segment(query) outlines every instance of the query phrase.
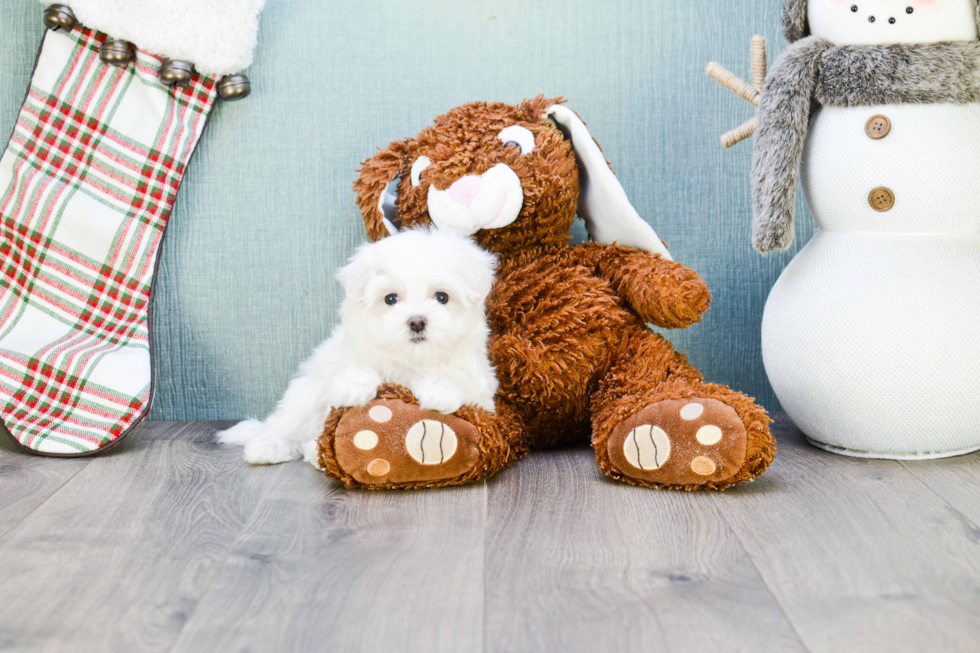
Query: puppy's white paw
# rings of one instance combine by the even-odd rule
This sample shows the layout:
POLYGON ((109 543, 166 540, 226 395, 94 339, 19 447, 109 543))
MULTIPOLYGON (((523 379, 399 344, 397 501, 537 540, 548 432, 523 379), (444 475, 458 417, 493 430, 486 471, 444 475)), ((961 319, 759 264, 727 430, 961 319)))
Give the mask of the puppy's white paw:
POLYGON ((321 471, 325 469, 319 465, 318 445, 317 440, 310 440, 302 444, 302 451, 304 460, 309 463, 317 469, 321 471))
POLYGON ((435 377, 426 377, 415 384, 411 389, 423 410, 431 410, 446 414, 455 413, 463 405, 465 398, 462 391, 455 382, 447 379, 435 377))
POLYGON ((228 429, 215 434, 216 441, 224 445, 244 446, 250 441, 268 436, 268 431, 264 423, 258 420, 252 419, 243 421, 228 429))
POLYGON ((341 407, 358 407, 366 405, 377 396, 378 388, 382 383, 381 377, 375 371, 363 368, 351 368, 338 374, 331 385, 330 398, 330 405, 341 407))
POLYGON ((244 453, 245 462, 251 465, 267 465, 287 462, 296 457, 288 444, 284 441, 274 436, 265 436, 251 440, 245 444, 244 453))

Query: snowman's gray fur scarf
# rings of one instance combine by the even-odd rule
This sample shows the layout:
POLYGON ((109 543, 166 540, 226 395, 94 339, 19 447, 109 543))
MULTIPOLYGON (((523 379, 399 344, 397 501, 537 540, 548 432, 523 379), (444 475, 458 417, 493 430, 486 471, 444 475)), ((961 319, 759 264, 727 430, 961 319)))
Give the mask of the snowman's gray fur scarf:
POLYGON ((835 107, 846 107, 909 103, 980 103, 980 41, 909 45, 867 46, 835 46, 825 40, 808 37, 794 43, 780 56, 767 79, 761 95, 752 174, 754 219, 752 244, 762 253, 787 249, 793 241, 797 177, 814 103, 835 107))

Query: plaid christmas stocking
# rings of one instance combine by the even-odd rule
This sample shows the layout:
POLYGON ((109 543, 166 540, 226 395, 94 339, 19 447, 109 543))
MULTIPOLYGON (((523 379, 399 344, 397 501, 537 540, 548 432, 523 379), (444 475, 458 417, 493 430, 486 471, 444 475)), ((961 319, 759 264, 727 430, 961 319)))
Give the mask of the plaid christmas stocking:
POLYGON ((199 57, 194 34, 182 33, 171 12, 186 21, 187 12, 203 14, 189 29, 227 28, 228 15, 216 16, 198 0, 75 0, 71 8, 55 4, 45 11, 46 32, 25 102, 0 163, 0 421, 4 431, 23 448, 43 455, 76 456, 99 452, 121 441, 148 413, 153 393, 151 306, 157 258, 180 182, 219 95, 234 98, 248 93, 247 79, 239 75, 219 79, 218 73, 240 71, 250 61, 262 0, 244 0, 231 18, 240 20, 244 33, 217 56, 202 46, 199 57), (93 26, 113 30, 112 40, 93 26), (164 56, 142 49, 144 41, 164 56))

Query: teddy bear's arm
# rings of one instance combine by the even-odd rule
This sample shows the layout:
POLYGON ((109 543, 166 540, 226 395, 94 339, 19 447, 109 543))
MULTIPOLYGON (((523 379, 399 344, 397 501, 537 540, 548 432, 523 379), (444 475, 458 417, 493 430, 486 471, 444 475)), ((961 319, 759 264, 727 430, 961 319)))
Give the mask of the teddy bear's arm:
POLYGON ((618 295, 637 312, 643 320, 664 328, 683 328, 700 321, 703 313, 709 309, 711 295, 706 285, 694 271, 677 262, 665 260, 658 255, 632 248, 594 243, 587 243, 573 249, 577 262, 594 271, 595 275, 608 281, 618 295))

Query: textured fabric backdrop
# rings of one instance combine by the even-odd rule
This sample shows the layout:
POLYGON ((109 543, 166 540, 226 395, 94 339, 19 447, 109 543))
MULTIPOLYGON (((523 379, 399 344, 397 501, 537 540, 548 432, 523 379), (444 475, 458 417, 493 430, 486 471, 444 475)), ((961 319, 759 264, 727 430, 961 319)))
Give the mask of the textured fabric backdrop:
MULTIPOLYGON (((754 395, 769 409, 778 408, 761 364, 759 331, 765 298, 790 254, 760 258, 750 247, 749 142, 725 152, 719 145, 720 134, 751 117, 750 106, 707 78, 702 69, 712 59, 749 78, 749 40, 755 32, 770 38, 770 60, 784 44, 778 33, 780 0, 485 0, 477 3, 454 0, 267 0, 252 77, 254 96, 240 103, 219 105, 185 179, 164 247, 154 312, 157 382, 153 419, 232 419, 268 412, 298 364, 334 325, 340 290, 332 274, 363 237, 351 187, 359 162, 390 141, 416 133, 437 115, 458 104, 479 99, 513 102, 537 94, 564 95, 589 124, 636 207, 670 245, 673 255, 698 271, 715 294, 712 309, 702 324, 668 335, 708 377, 754 395)), ((6 0, 0 6, 0 133, 4 142, 15 122, 42 34, 41 9, 34 0, 6 0)), ((801 215, 797 249, 812 232, 810 215, 801 215)))

